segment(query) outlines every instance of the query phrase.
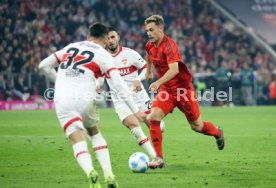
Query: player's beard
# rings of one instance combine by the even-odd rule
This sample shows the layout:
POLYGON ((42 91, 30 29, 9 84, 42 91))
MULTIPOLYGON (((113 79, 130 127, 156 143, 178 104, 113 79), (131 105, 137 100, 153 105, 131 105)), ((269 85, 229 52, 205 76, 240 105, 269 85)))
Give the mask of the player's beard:
POLYGON ((115 44, 113 48, 110 47, 108 48, 111 53, 116 53, 116 51, 118 48, 118 43, 116 46, 115 44))

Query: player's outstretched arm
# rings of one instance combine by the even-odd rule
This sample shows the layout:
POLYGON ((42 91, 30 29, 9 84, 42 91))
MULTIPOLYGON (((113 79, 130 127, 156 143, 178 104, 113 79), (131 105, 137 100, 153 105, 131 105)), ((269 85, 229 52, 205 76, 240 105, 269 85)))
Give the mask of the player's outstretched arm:
POLYGON ((126 84, 123 80, 118 71, 116 70, 112 70, 109 74, 110 79, 107 79, 107 82, 112 90, 116 92, 117 95, 119 95, 119 98, 123 100, 128 106, 136 117, 137 117, 139 121, 144 121, 146 117, 146 116, 144 113, 140 112, 133 100, 132 95, 129 90, 126 84))
POLYGON ((110 79, 107 79, 107 82, 112 90, 117 94, 118 98, 124 99, 122 100, 127 103, 128 107, 129 106, 133 113, 135 113, 139 111, 139 110, 136 106, 133 100, 132 95, 128 89, 127 85, 126 84, 123 80, 118 71, 119 70, 112 70, 109 74, 110 79))
POLYGON ((168 65, 169 66, 169 70, 159 79, 155 82, 150 85, 149 90, 150 92, 158 90, 159 87, 163 84, 167 82, 173 78, 178 74, 179 70, 178 66, 178 62, 175 62, 168 65))
POLYGON ((96 80, 96 92, 98 93, 102 93, 102 89, 104 82, 104 78, 105 80, 104 76, 100 77, 96 80))
POLYGON ((152 63, 147 53, 146 55, 147 69, 146 68, 147 72, 146 70, 146 75, 145 75, 147 80, 151 81, 152 80, 153 80, 152 65, 152 63))
POLYGON ((142 81, 146 79, 147 68, 143 68, 142 70, 136 79, 137 80, 142 81))
POLYGON ((58 63, 55 56, 53 55, 55 54, 53 54, 49 56, 40 62, 39 67, 39 69, 51 80, 49 81, 55 82, 57 73, 55 69, 58 65, 58 63))
POLYGON ((142 82, 140 82, 146 79, 146 76, 147 68, 144 68, 138 76, 134 81, 133 86, 133 90, 134 92, 138 92, 142 90, 142 82))

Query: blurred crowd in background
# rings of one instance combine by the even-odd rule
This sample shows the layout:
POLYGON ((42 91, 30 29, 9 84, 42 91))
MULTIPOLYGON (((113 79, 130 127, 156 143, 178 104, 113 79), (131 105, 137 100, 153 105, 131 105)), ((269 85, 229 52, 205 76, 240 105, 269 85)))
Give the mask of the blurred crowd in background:
MULTIPOLYGON (((233 87, 234 103, 238 105, 258 105, 275 104, 276 98, 276 61, 259 46, 244 32, 237 28, 206 1, 200 0, 150 0, 146 1, 134 0, 72 0, 68 1, 58 0, 38 0, 34 1, 16 0, 12 1, 2 0, 0 6, 0 60, 0 100, 31 100, 32 96, 42 96, 46 88, 51 86, 48 81, 38 70, 38 63, 44 58, 70 43, 86 39, 88 25, 94 22, 99 21, 117 28, 121 36, 121 44, 135 50, 145 57, 144 47, 147 41, 143 25, 145 18, 153 14, 162 14, 165 19, 165 32, 177 42, 184 61, 188 66, 194 76, 194 84, 198 90, 203 91, 213 87, 217 90, 225 90, 229 87, 233 87)), ((209 105, 222 105, 215 102, 209 105)))

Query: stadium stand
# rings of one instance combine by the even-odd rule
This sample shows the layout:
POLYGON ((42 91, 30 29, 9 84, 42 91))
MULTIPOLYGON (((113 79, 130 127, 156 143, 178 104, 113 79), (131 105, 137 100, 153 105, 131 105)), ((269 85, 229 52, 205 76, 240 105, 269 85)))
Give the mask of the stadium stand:
MULTIPOLYGON (((164 16, 166 21, 166 31, 178 44, 184 60, 188 65, 195 78, 195 86, 199 89, 204 90, 216 85, 221 89, 226 86, 232 86, 234 91, 233 101, 237 105, 262 105, 275 103, 275 88, 275 84, 276 63, 269 54, 265 52, 244 32, 236 28, 230 21, 226 19, 207 2, 202 0, 193 1, 185 0, 152 0, 148 1, 132 0, 120 0, 116 1, 108 0, 103 1, 95 0, 80 0, 60 1, 44 0, 32 1, 16 0, 12 1, 2 0, 0 7, 0 60, 0 86, 1 90, 0 97, 2 101, 29 100, 42 96, 46 88, 51 87, 49 82, 38 70, 37 66, 40 60, 71 42, 85 40, 88 26, 97 20, 117 27, 122 36, 121 43, 125 46, 132 48, 145 56, 144 46, 148 40, 142 27, 144 19, 150 15, 158 13, 164 16), (251 95, 250 97, 239 97, 244 94, 251 95), (250 77, 247 77, 249 71, 250 77)), ((208 105, 222 105, 214 102, 208 105)))

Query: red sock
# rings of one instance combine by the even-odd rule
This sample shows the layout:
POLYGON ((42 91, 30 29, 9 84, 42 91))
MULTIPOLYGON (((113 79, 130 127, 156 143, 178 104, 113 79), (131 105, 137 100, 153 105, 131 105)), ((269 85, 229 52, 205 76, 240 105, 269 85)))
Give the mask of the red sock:
POLYGON ((219 138, 221 135, 220 131, 210 122, 203 122, 203 127, 201 131, 201 133, 205 134, 206 135, 214 136, 215 138, 219 138))
POLYGON ((162 133, 160 127, 160 121, 151 120, 149 121, 150 129, 150 134, 153 146, 155 150, 157 157, 162 157, 162 133))

